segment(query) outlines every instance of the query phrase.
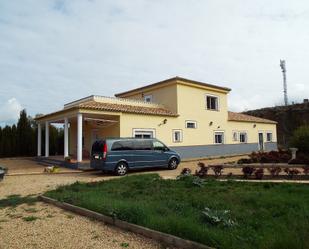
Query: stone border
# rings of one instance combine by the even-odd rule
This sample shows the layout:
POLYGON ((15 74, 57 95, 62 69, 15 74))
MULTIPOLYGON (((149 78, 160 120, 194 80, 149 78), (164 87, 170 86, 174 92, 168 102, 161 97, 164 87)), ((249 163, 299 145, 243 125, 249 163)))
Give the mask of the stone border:
POLYGON ((78 214, 84 216, 98 220, 103 222, 107 224, 113 225, 121 229, 125 230, 142 235, 151 239, 161 242, 162 244, 185 249, 215 249, 193 241, 183 239, 175 236, 157 231, 130 223, 111 217, 102 214, 83 208, 76 206, 63 202, 58 201, 54 199, 42 195, 37 197, 39 200, 47 203, 52 204, 58 207, 78 214))

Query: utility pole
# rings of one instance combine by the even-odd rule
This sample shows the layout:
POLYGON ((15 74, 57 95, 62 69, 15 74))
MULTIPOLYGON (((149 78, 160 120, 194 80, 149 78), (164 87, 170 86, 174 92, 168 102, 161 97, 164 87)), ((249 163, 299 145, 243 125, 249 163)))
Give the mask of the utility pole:
POLYGON ((287 89, 286 74, 286 67, 285 60, 280 60, 280 66, 282 70, 283 76, 283 85, 284 91, 283 89, 284 95, 284 101, 286 107, 288 104, 287 89))

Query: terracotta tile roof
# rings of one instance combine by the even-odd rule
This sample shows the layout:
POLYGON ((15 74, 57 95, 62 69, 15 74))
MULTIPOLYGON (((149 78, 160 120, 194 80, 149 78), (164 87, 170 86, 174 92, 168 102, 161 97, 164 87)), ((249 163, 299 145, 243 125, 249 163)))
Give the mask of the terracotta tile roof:
POLYGON ((90 101, 88 102, 82 103, 77 106, 80 108, 104 111, 113 111, 131 113, 145 114, 152 115, 173 116, 177 116, 179 115, 165 108, 161 107, 152 107, 138 106, 121 104, 107 103, 103 103, 94 101, 90 101))
POLYGON ((145 91, 149 88, 158 86, 163 85, 170 82, 175 81, 175 82, 178 81, 188 82, 189 83, 206 87, 209 87, 226 91, 230 91, 231 89, 229 88, 211 84, 197 81, 188 79, 181 77, 178 76, 171 78, 155 83, 154 83, 144 86, 134 89, 120 93, 114 95, 117 97, 119 97, 138 91, 145 90, 145 91))
POLYGON ((264 123, 268 123, 275 124, 278 122, 270 120, 253 116, 252 116, 245 114, 233 112, 228 111, 228 120, 231 121, 238 121, 249 122, 264 123))

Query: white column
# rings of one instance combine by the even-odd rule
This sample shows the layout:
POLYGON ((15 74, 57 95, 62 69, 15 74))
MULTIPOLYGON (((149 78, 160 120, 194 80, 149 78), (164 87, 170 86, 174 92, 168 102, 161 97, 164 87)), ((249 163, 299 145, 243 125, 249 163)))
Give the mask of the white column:
POLYGON ((83 123, 83 118, 81 113, 78 113, 77 116, 77 162, 82 162, 82 133, 83 127, 82 129, 83 123))
POLYGON ((68 143, 68 118, 65 118, 64 121, 64 157, 68 157, 69 156, 68 143))
POLYGON ((49 123, 47 120, 45 123, 45 157, 49 157, 49 123))
POLYGON ((37 155, 38 157, 41 156, 41 125, 42 124, 38 123, 38 130, 37 145, 37 155))

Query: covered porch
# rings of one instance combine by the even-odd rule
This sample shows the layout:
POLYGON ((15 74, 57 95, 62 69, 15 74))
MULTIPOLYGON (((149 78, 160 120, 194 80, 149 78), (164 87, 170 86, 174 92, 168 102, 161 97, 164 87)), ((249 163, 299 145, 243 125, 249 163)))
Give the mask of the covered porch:
POLYGON ((51 161, 56 163, 61 157, 64 166, 72 166, 72 168, 88 165, 91 153, 91 148, 94 141, 108 137, 120 137, 120 114, 111 113, 76 110, 76 112, 64 112, 60 114, 49 117, 45 116, 41 118, 37 118, 38 131, 37 148, 37 155, 39 160, 51 161), (50 156, 49 141, 50 134, 49 129, 51 124, 55 124, 63 126, 64 134, 64 147, 63 156, 50 156), (42 133, 45 129, 45 150, 43 155, 42 148, 42 133))

